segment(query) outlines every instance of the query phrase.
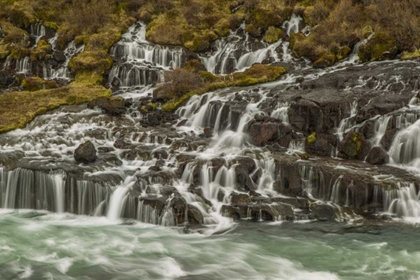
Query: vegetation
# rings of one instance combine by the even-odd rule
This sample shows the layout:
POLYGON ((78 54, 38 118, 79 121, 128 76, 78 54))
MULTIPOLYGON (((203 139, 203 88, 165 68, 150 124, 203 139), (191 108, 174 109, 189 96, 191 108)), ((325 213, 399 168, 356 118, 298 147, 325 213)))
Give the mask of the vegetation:
MULTIPOLYGON (((75 81, 65 88, 55 88, 57 84, 35 77, 21 78, 17 80, 24 92, 15 92, 14 100, 9 93, 0 96, 2 102, 21 102, 19 106, 2 106, 0 113, 1 132, 11 127, 19 127, 43 110, 54 108, 60 104, 77 103, 82 100, 88 101, 102 94, 110 94, 103 86, 103 76, 112 65, 109 49, 137 19, 148 23, 146 36, 151 41, 159 44, 180 45, 197 52, 207 51, 215 39, 229 34, 229 30, 238 28, 244 21, 250 35, 271 43, 281 39, 290 40, 290 45, 296 57, 307 57, 314 63, 314 67, 328 67, 349 55, 358 41, 369 39, 358 51, 362 62, 394 58, 401 53, 401 59, 412 59, 420 57, 420 0, 263 0, 75 0, 0 0, 0 61, 8 57, 15 60, 28 56, 34 61, 47 61, 51 58, 52 50, 48 42, 41 39, 33 49, 28 32, 30 24, 37 22, 57 31, 58 35, 57 46, 63 50, 72 39, 77 44, 84 44, 85 50, 70 61, 69 66, 75 76, 75 81), (309 35, 298 33, 288 36, 284 31, 283 24, 293 13, 298 14, 311 29, 309 35), (10 117, 6 117, 6 107, 11 111, 18 107, 27 110, 17 122, 17 112, 9 112, 10 117), (41 100, 47 105, 41 106, 41 100)), ((188 65, 165 75, 169 82, 157 90, 166 91, 169 101, 162 107, 166 110, 172 110, 193 95, 218 88, 233 86, 244 86, 276 79, 284 72, 284 68, 256 65, 244 72, 223 76, 214 75, 192 65, 188 65)))
POLYGON ((49 110, 56 108, 62 105, 70 104, 78 104, 90 101, 95 98, 107 96, 111 96, 111 91, 99 86, 93 87, 82 87, 70 86, 53 89, 46 89, 35 91, 29 91, 11 92, 0 95, 0 133, 6 132, 18 128, 22 128, 36 116, 44 113, 49 110))
POLYGON ((190 98, 195 95, 202 94, 209 91, 226 87, 241 86, 247 86, 272 81, 277 79, 287 71, 282 67, 271 66, 259 64, 255 64, 251 67, 243 72, 237 72, 227 76, 215 75, 205 71, 199 71, 199 72, 189 69, 178 69, 170 74, 166 80, 167 82, 157 89, 158 92, 164 92, 168 100, 162 107, 162 110, 169 111, 173 111, 190 98))

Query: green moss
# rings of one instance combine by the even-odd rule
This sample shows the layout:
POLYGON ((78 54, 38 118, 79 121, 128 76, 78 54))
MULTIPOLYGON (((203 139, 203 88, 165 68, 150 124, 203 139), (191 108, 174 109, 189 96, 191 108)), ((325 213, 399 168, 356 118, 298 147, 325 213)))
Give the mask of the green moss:
POLYGON ((90 101, 98 97, 111 96, 111 91, 99 86, 100 87, 67 87, 55 89, 46 89, 32 92, 28 91, 14 92, 10 92, 0 95, 0 134, 17 128, 22 128, 36 116, 44 113, 49 110, 56 108, 62 105, 71 104, 78 104, 90 101))
POLYGON ((201 71, 200 70, 199 75, 205 82, 214 82, 219 79, 217 78, 219 77, 217 77, 211 73, 207 71, 201 71))
POLYGON ((263 40, 268 43, 270 43, 270 44, 278 41, 279 40, 282 33, 282 30, 273 26, 270 26, 266 32, 264 37, 263 40))
POLYGON ((351 52, 351 48, 347 46, 345 46, 340 48, 337 55, 336 56, 338 60, 341 60, 347 57, 348 57, 348 56, 351 52))
POLYGON ((85 51, 70 60, 69 64, 69 68, 77 73, 78 72, 94 72, 102 74, 108 69, 112 66, 112 59, 108 53, 104 51, 85 51))
POLYGON ((420 58, 420 50, 416 50, 412 52, 403 52, 401 58, 401 60, 408 60, 420 58))
POLYGON ((225 37, 225 36, 229 35, 230 29, 230 24, 228 20, 229 19, 222 18, 224 19, 219 20, 217 24, 215 26, 215 30, 214 30, 217 35, 221 37, 225 37))
POLYGON ((46 59, 46 55, 50 52, 52 48, 50 44, 44 40, 40 40, 35 48, 30 50, 30 57, 32 61, 40 60, 44 60, 46 59))
POLYGON ((22 89, 28 91, 35 91, 43 89, 47 89, 56 88, 57 84, 53 81, 48 81, 36 76, 34 77, 26 77, 22 79, 21 85, 22 89))
POLYGON ((306 140, 309 145, 313 145, 311 144, 315 143, 316 139, 316 132, 312 132, 306 139, 306 140))
POLYGON ((0 60, 2 60, 6 58, 10 53, 10 51, 8 47, 8 45, 0 45, 0 60))
POLYGON ((392 58, 397 52, 398 48, 395 40, 390 36, 384 33, 378 33, 371 38, 367 43, 359 48, 358 55, 361 61, 362 62, 382 60, 386 58, 392 58))

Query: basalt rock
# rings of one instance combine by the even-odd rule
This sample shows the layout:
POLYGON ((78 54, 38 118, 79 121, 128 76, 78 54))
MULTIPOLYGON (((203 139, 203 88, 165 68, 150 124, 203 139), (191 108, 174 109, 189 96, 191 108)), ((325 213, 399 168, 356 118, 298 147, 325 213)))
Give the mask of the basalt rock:
POLYGON ((107 113, 113 115, 120 115, 126 112, 125 102, 124 99, 120 98, 112 98, 102 97, 100 98, 94 99, 94 100, 88 103, 88 108, 91 108, 98 107, 105 111, 107 113))
POLYGON ((365 138, 363 134, 359 133, 352 132, 345 135, 344 139, 340 142, 338 146, 339 156, 346 159, 355 159, 364 160, 369 152, 370 150, 370 144, 365 138))
POLYGON ((368 163, 376 165, 386 164, 389 163, 389 155, 382 147, 376 146, 372 148, 367 157, 366 160, 368 163))
POLYGON ((79 163, 83 163, 88 164, 93 162, 97 159, 96 150, 96 149, 92 142, 88 141, 78 146, 74 153, 74 159, 79 163))

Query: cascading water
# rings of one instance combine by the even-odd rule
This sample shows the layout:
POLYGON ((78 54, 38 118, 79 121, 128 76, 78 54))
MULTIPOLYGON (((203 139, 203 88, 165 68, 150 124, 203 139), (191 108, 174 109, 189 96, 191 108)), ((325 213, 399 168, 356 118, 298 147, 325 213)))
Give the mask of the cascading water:
POLYGON ((116 59, 124 62, 115 64, 111 70, 109 76, 109 80, 115 86, 126 88, 151 85, 162 80, 162 70, 168 70, 182 67, 185 54, 185 50, 181 47, 173 47, 156 45, 151 43, 146 40, 146 25, 139 22, 129 28, 128 32, 122 35, 121 41, 114 45, 110 51, 111 55, 116 59))
MULTIPOLYGON (((288 42, 284 42, 281 39, 272 44, 269 44, 255 40, 246 31, 246 26, 244 22, 236 31, 231 31, 227 37, 218 39, 214 43, 214 47, 216 51, 204 54, 200 58, 203 64, 208 71, 214 74, 228 74, 234 71, 243 71, 251 66, 255 63, 262 63, 263 61, 276 62, 282 61, 289 62, 292 60, 292 56, 288 48, 289 44, 288 42), (282 56, 279 56, 279 50, 280 46, 282 50, 282 56)), ((302 19, 301 17, 293 14, 290 20, 285 22, 283 26, 289 36, 294 33, 299 32, 299 25, 302 19)))

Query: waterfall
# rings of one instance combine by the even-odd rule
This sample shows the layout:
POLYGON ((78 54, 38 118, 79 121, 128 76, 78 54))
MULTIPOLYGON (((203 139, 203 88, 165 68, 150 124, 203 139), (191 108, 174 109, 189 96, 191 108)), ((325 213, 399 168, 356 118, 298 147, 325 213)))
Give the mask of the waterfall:
POLYGON ((59 213, 63 213, 65 209, 65 205, 64 204, 65 200, 64 193, 64 182, 63 175, 59 174, 58 174, 54 176, 54 187, 55 187, 54 191, 55 195, 55 211, 59 213))
POLYGON ((117 220, 121 218, 124 208, 124 201, 128 192, 135 182, 132 177, 127 177, 122 185, 117 187, 116 188, 112 194, 110 198, 109 209, 107 215, 108 219, 113 220, 117 220))
POLYGON ((415 123, 400 131, 398 133, 395 137, 389 151, 389 154, 392 159, 394 163, 400 164, 404 164, 410 166, 418 168, 420 167, 420 150, 419 146, 420 136, 420 120, 417 120, 415 123))
POLYGON ((373 138, 373 144, 376 146, 380 145, 380 141, 381 141, 383 136, 384 136, 388 126, 389 120, 393 117, 389 115, 387 116, 382 116, 376 119, 375 122, 375 130, 374 128, 375 135, 373 138))
POLYGON ((390 190, 385 191, 385 208, 389 213, 393 213, 401 217, 408 218, 420 218, 420 192, 417 192, 415 185, 412 183, 407 183, 403 182, 399 184, 398 188, 390 190))

